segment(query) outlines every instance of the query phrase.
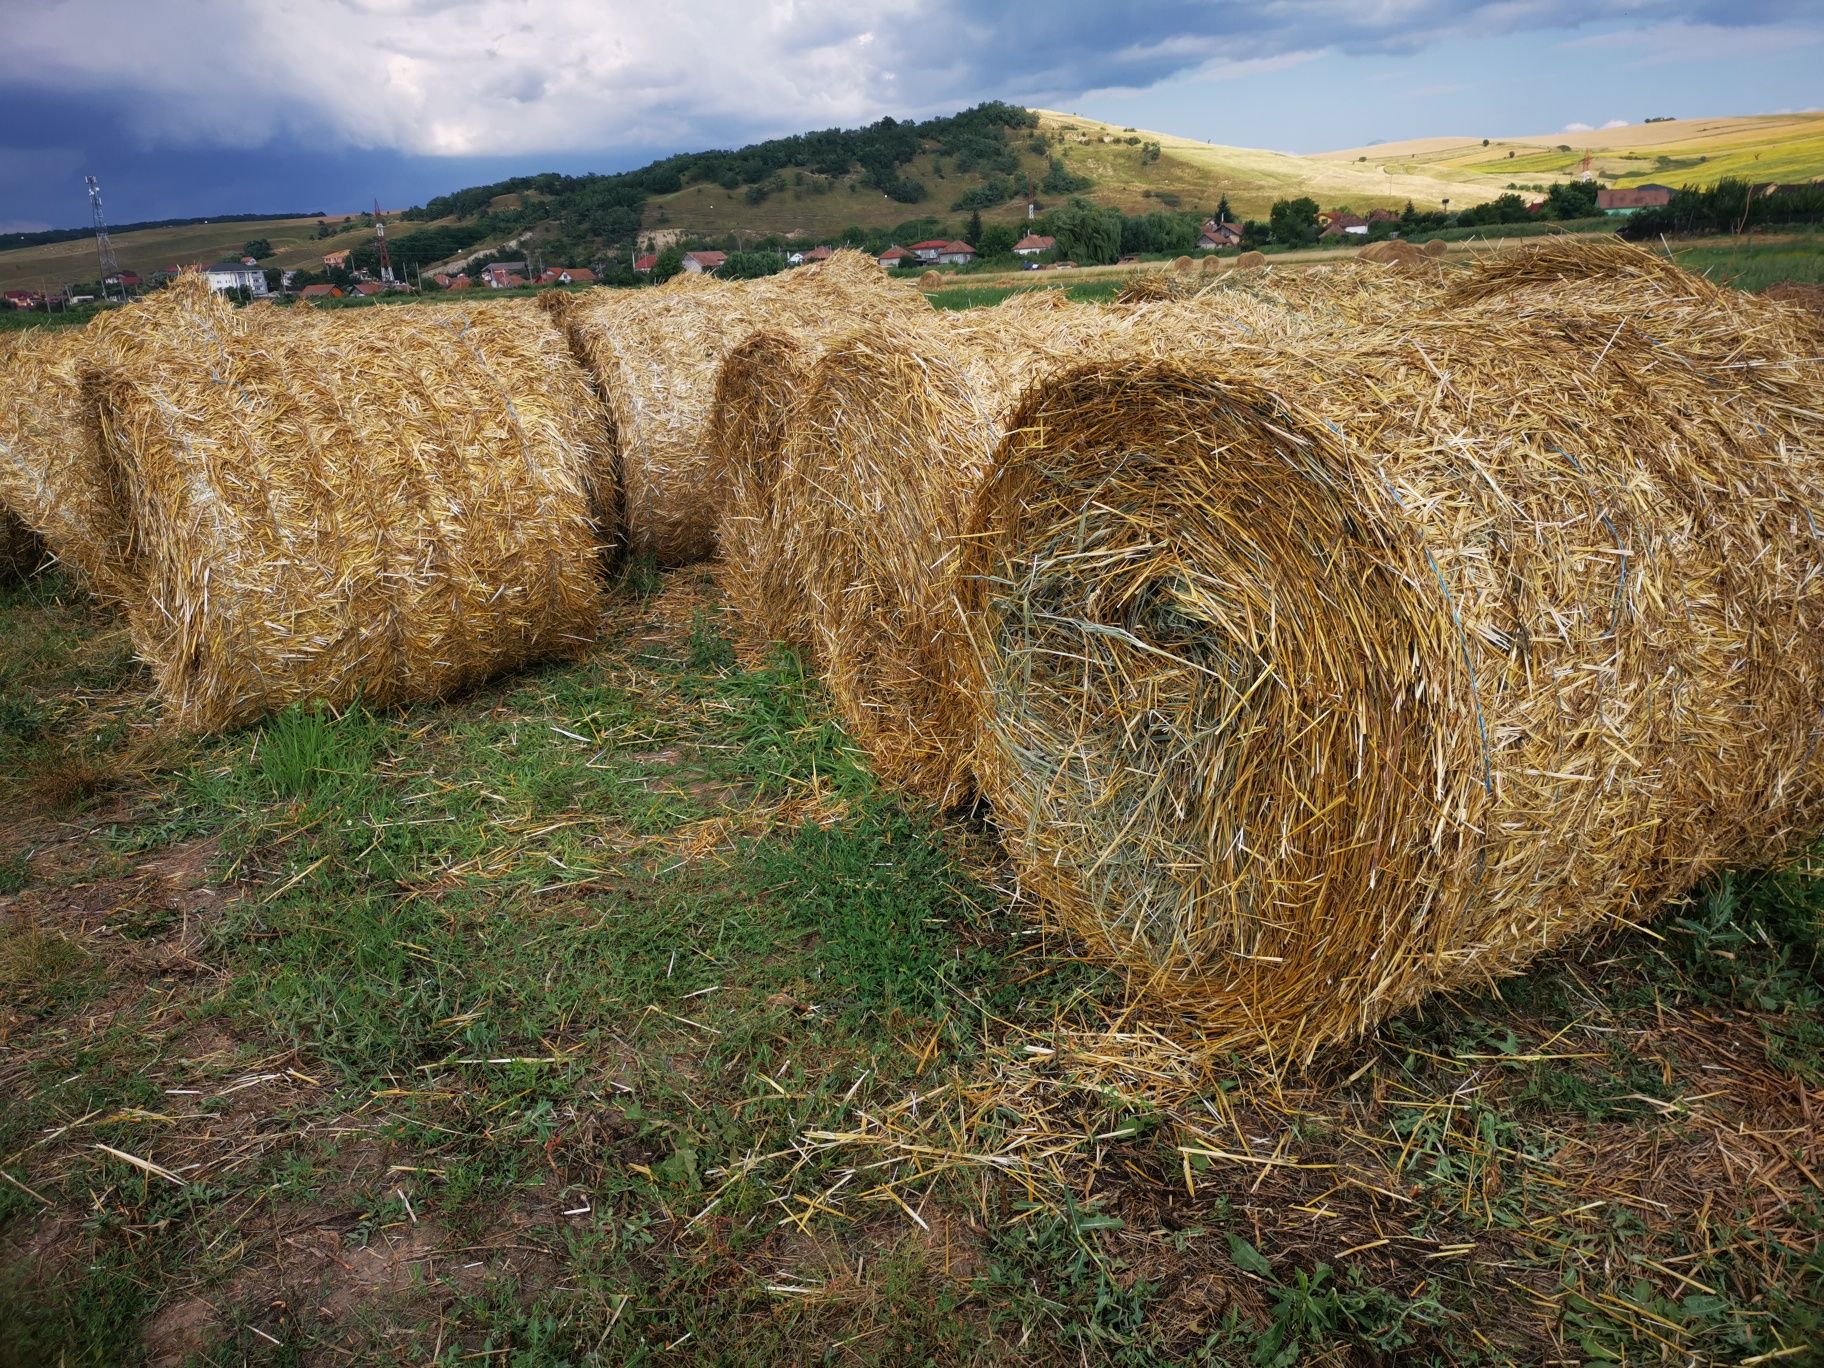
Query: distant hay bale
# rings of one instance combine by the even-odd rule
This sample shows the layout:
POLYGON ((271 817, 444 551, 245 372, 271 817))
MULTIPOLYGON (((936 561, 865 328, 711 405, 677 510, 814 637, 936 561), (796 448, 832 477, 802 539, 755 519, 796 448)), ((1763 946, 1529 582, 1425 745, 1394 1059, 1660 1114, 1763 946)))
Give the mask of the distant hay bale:
POLYGON ((925 290, 942 285, 944 278, 942 274, 934 270, 927 270, 918 277, 917 285, 925 290))
POLYGON ((1235 263, 1237 269, 1248 270, 1263 267, 1267 264, 1267 258, 1265 254, 1256 250, 1250 250, 1240 254, 1235 263))
POLYGON ((1441 239, 1433 238, 1423 243, 1421 249, 1425 256, 1432 258, 1438 258, 1444 256, 1448 250, 1448 244, 1441 239))
POLYGON ((1428 261, 1427 253, 1421 248, 1403 239, 1388 239, 1367 245, 1356 253, 1357 260, 1399 267, 1411 267, 1428 261))
POLYGON ((1174 361, 1089 363, 1031 392, 1014 415, 979 494, 954 576, 972 649, 954 692, 974 714, 977 772, 1025 884, 1093 949, 1131 967, 1144 991, 1194 1020, 1209 1044, 1301 1060, 1440 989, 1477 987, 1600 925, 1645 915, 1713 870, 1789 856, 1824 824, 1824 543, 1814 511, 1824 505, 1824 365, 1767 305, 1708 301, 1691 281, 1641 289, 1638 277, 1614 292, 1516 288, 1484 303, 1435 308, 1386 328, 1338 329, 1324 346, 1242 339, 1219 354, 1181 345, 1174 361))
POLYGON ((712 554, 721 508, 720 461, 708 441, 718 374, 728 352, 760 328, 827 328, 835 318, 849 318, 858 326, 870 318, 927 309, 922 297, 887 279, 871 257, 842 250, 827 261, 756 281, 726 282, 685 274, 656 289, 636 291, 605 289, 546 293, 541 303, 556 317, 574 352, 595 381, 608 413, 614 481, 624 493, 626 552, 680 565, 712 554))
POLYGON ((1198 268, 1195 260, 1188 256, 1182 255, 1172 260, 1171 269, 1176 272, 1189 272, 1198 268))
POLYGON ((198 306, 183 336, 158 335, 141 365, 84 368, 82 384, 122 501, 130 550, 129 625, 176 726, 204 731, 243 724, 297 700, 384 705, 440 696, 540 657, 570 652, 593 637, 601 597, 591 481, 604 466, 602 413, 581 371, 535 307, 517 302, 416 310, 376 310, 298 317, 198 306))
POLYGON ((1225 269, 1226 263, 1224 259, 1216 255, 1210 255, 1203 258, 1201 264, 1201 272, 1206 275, 1219 274, 1225 269))

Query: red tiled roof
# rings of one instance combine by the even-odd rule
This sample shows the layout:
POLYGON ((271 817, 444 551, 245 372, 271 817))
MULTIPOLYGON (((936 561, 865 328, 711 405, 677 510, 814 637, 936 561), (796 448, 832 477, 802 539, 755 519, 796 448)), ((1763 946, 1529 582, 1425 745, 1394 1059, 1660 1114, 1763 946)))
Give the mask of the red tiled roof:
POLYGON ((820 261, 830 259, 834 254, 832 249, 827 246, 818 246, 803 254, 803 260, 808 261, 820 261))
POLYGON ((727 254, 720 251, 707 250, 690 252, 685 254, 687 259, 695 261, 698 265, 707 270, 713 270, 725 263, 727 254))
POLYGON ((637 272, 651 271, 656 265, 658 260, 658 254, 647 254, 636 257, 633 268, 637 272))
POLYGON ((304 298, 342 297, 343 291, 338 287, 332 284, 313 284, 304 287, 300 292, 300 296, 304 298))
POLYGON ((895 245, 883 252, 879 259, 883 261, 903 259, 911 254, 909 250, 895 245))
POLYGON ((1028 233, 1019 240, 1014 246, 1014 250, 1018 251, 1027 250, 1050 250, 1055 248, 1055 237, 1047 235, 1040 235, 1028 233))
POLYGON ((365 297, 380 294, 384 287, 380 282, 360 282, 355 287, 355 292, 365 297))
POLYGON ((947 248, 949 244, 943 240, 932 239, 911 244, 910 250, 915 252, 925 250, 935 250, 947 248))

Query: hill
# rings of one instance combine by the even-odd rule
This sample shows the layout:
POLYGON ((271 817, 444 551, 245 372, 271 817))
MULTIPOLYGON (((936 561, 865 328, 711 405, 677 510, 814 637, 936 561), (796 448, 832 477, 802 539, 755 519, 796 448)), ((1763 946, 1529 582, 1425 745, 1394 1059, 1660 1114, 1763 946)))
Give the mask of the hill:
MULTIPOLYGON (((109 237, 122 268, 146 275, 170 265, 240 258, 245 242, 266 238, 275 253, 261 265, 281 268, 320 267, 323 254, 371 241, 372 217, 368 213, 317 217, 204 222, 112 232, 109 237), (330 236, 318 235, 326 227, 330 236)), ((55 290, 73 282, 94 281, 100 272, 92 235, 0 251, 0 289, 55 290)), ((450 221, 390 222, 388 230, 394 240, 432 228, 451 228, 450 221)))
MULTIPOLYGON (((919 123, 883 119, 865 128, 811 132, 742 147, 674 155, 633 171, 603 175, 535 174, 456 191, 388 218, 395 263, 425 270, 495 248, 563 264, 627 260, 635 248, 697 239, 739 248, 765 241, 900 240, 955 233, 974 211, 987 223, 1016 223, 1032 200, 1053 208, 1076 195, 1135 214, 1160 209, 1211 212, 1224 197, 1237 218, 1265 218, 1275 199, 1310 195, 1326 208, 1437 207, 1448 197, 1453 211, 1497 197, 1511 185, 1537 186, 1574 177, 1586 148, 1604 184, 1709 184, 1725 176, 1792 181, 1824 175, 1824 114, 1662 121, 1603 132, 1489 139, 1440 137, 1304 156, 1217 144, 1055 112, 992 102, 919 123)), ((318 269, 324 253, 351 247, 358 263, 372 255, 372 217, 357 216, 195 224, 114 234, 121 264, 144 274, 173 263, 236 256, 249 238, 265 237, 275 250, 267 266, 318 269)), ((95 277, 93 240, 79 239, 0 251, 0 288, 52 288, 95 277)))
POLYGON ((1824 177, 1824 112, 1697 119, 1670 119, 1613 129, 1498 138, 1434 138, 1381 144, 1321 154, 1316 160, 1331 165, 1345 164, 1394 176, 1421 179, 1431 177, 1478 184, 1535 183, 1576 177, 1586 151, 1591 157, 1591 170, 1600 182, 1617 187, 1652 182, 1703 187, 1732 176, 1750 181, 1805 181, 1824 177))

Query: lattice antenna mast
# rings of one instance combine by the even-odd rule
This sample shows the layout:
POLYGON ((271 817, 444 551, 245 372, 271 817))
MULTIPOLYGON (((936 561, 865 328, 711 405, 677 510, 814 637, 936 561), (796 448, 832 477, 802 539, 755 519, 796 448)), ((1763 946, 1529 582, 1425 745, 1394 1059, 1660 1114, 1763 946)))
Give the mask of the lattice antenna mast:
POLYGON ((120 267, 108 234, 98 179, 92 175, 85 177, 92 210, 92 217, 101 273, 102 290, 104 298, 108 297, 108 282, 120 276, 120 267))
POLYGON ((383 282, 392 283, 395 277, 386 236, 385 223, 376 198, 374 205, 374 217, 380 276, 383 282))

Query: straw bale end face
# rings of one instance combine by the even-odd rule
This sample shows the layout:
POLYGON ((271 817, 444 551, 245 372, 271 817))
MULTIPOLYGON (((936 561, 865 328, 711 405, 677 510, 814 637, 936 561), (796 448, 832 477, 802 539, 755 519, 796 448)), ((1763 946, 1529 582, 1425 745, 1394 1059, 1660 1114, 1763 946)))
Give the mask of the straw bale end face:
POLYGON ((1242 253, 1236 260, 1236 269, 1248 270, 1266 266, 1267 258, 1265 254, 1258 251, 1251 250, 1242 253))
POLYGON ((1218 1038, 1258 1039, 1259 1024, 1300 1020, 1314 1000, 1333 1003, 1358 1027, 1425 950, 1389 933, 1426 922, 1448 852, 1437 840, 1437 809, 1476 812, 1475 756, 1427 730, 1418 700, 1462 693, 1448 616, 1429 598, 1423 553, 1392 519, 1376 519, 1329 436, 1295 419, 1272 394, 1163 364, 1137 368, 1088 367, 1057 380, 1014 415, 964 542, 961 590, 974 653, 961 690, 977 710, 977 771, 1028 882, 1074 931, 1139 973, 1218 1038))

